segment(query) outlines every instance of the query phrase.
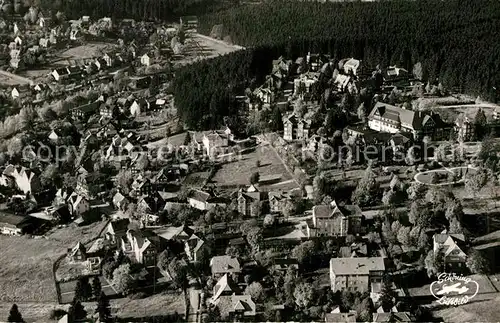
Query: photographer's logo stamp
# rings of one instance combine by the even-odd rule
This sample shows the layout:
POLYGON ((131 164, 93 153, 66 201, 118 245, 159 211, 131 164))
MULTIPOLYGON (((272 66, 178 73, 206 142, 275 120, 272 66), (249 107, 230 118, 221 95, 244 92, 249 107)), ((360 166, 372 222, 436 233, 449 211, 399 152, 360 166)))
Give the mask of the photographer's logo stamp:
POLYGON ((430 293, 436 298, 438 303, 442 305, 462 305, 467 303, 478 294, 479 288, 479 284, 475 281, 467 277, 453 273, 442 273, 438 275, 438 280, 433 282, 430 286, 430 293))

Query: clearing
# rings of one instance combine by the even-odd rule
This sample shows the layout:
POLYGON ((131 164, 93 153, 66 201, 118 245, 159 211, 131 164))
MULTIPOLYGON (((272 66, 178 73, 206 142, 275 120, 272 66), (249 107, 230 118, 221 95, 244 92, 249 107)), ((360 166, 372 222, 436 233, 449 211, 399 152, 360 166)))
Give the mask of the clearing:
POLYGON ((52 267, 55 260, 61 255, 67 252, 67 248, 71 248, 79 241, 84 241, 92 238, 100 232, 104 222, 99 222, 85 227, 78 227, 71 225, 65 228, 53 230, 45 235, 45 237, 33 238, 26 236, 0 236, 0 270, 0 301, 9 302, 51 302, 57 300, 53 278, 52 267))
MULTIPOLYGON (((250 184, 250 177, 254 172, 258 172, 261 178, 261 179, 273 175, 281 175, 280 182, 286 182, 286 184, 292 185, 292 188, 297 188, 296 183, 289 181, 293 179, 275 152, 271 148, 266 145, 260 145, 255 150, 242 154, 234 161, 223 164, 213 177, 212 182, 219 186, 241 186, 250 184), (258 160, 260 163, 260 167, 256 166, 258 160)), ((261 184, 260 187, 266 190, 266 187, 270 189, 276 189, 277 184, 269 182, 265 184, 261 184)))
POLYGON ((72 60, 86 59, 95 57, 99 55, 108 48, 115 46, 110 43, 106 43, 96 42, 94 43, 90 42, 83 45, 71 48, 63 52, 59 55, 60 59, 55 62, 61 63, 65 60, 72 60))

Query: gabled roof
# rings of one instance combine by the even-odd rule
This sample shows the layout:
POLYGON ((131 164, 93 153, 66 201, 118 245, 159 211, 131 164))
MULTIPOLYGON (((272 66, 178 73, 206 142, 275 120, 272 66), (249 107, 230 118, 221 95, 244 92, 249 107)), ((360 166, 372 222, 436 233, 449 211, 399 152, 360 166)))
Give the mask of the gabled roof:
POLYGON ((348 313, 326 313, 325 316, 325 322, 330 323, 336 322, 337 323, 347 323, 356 322, 356 312, 352 312, 348 313))
POLYGON ((211 196, 209 193, 198 190, 191 190, 189 194, 188 193, 188 198, 203 202, 207 202, 210 198, 211 196))
POLYGON ((125 233, 128 229, 128 227, 130 223, 129 219, 121 219, 117 220, 110 222, 108 226, 112 229, 115 234, 121 233, 125 233))
POLYGON ((212 302, 215 302, 222 294, 226 294, 230 293, 234 294, 242 292, 238 286, 228 274, 224 274, 219 280, 215 286, 214 287, 213 295, 212 298, 212 302))
POLYGON ((410 322, 414 321, 411 318, 411 314, 407 312, 391 312, 389 313, 374 313, 373 316, 373 322, 410 322))
POLYGON ((333 218, 339 216, 362 216, 361 210, 358 205, 353 205, 339 206, 334 200, 332 203, 325 205, 317 205, 313 207, 313 213, 316 218, 333 218))
POLYGON ((75 255, 78 251, 82 252, 84 254, 86 253, 86 249, 84 245, 82 243, 78 242, 72 250, 70 254, 71 257, 75 255))

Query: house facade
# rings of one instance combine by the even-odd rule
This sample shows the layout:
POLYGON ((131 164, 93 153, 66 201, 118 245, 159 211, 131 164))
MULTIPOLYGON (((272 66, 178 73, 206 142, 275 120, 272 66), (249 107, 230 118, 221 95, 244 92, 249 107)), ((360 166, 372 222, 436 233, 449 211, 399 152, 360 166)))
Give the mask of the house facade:
POLYGON ((467 255, 464 251, 465 240, 465 236, 462 234, 450 234, 442 233, 440 234, 435 234, 433 237, 433 249, 435 257, 439 252, 442 254, 445 271, 459 272, 464 270, 466 266, 467 255))
POLYGON ((346 237, 349 234, 360 234, 362 229, 362 223, 363 215, 360 208, 355 205, 339 206, 335 201, 326 205, 317 205, 313 207, 312 212, 313 216, 312 223, 308 223, 308 231, 310 236, 346 237))
POLYGON ((283 139, 290 141, 295 140, 308 140, 309 136, 310 128, 310 121, 301 118, 297 118, 294 113, 293 115, 286 116, 283 120, 284 132, 283 139))
POLYGON ((402 134, 409 135, 416 140, 422 139, 425 136, 429 136, 431 139, 436 140, 447 137, 450 127, 442 121, 438 114, 430 114, 419 111, 414 111, 394 106, 381 102, 377 102, 368 117, 368 127, 373 130, 380 132, 395 133, 401 132, 402 134))
POLYGON ((371 285, 377 283, 381 283, 385 269, 385 259, 382 257, 365 257, 361 258, 332 258, 330 261, 330 277, 331 287, 333 292, 345 290, 355 292, 366 292, 371 290, 371 285))

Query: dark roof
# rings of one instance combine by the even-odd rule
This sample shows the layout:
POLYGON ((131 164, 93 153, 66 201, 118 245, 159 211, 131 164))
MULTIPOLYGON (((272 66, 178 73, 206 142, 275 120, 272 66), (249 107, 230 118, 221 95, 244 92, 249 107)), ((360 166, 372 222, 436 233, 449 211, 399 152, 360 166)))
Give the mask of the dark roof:
POLYGON ((115 232, 126 231, 128 230, 128 226, 130 222, 129 219, 121 219, 114 221, 110 222, 110 224, 115 232))
POLYGON ((0 224, 9 225, 7 226, 19 228, 26 226, 26 221, 30 219, 27 217, 11 214, 11 213, 4 210, 3 210, 1 211, 0 212, 0 224))
POLYGON ((209 193, 198 190, 191 190, 188 196, 190 198, 194 199, 198 201, 206 202, 210 199, 210 195, 209 193))

